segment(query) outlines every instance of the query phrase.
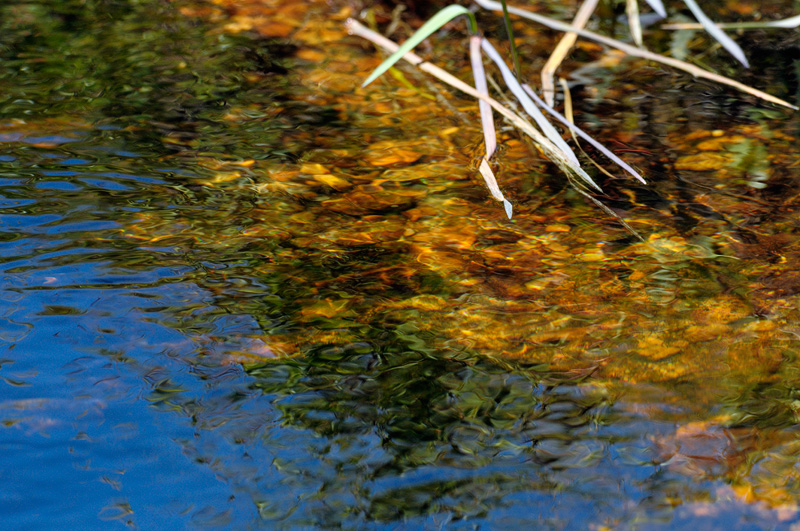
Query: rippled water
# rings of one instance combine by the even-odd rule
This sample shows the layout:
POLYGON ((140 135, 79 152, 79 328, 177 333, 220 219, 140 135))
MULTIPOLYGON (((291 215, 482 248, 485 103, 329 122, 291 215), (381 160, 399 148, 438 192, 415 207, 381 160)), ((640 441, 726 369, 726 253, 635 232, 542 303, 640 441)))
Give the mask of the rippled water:
MULTIPOLYGON (((654 191, 611 186, 609 201, 649 238, 643 244, 558 185, 518 142, 506 138, 508 186, 519 212, 511 223, 470 176, 470 155, 480 133, 442 108, 420 120, 418 110, 428 99, 411 94, 354 93, 352 86, 375 55, 336 32, 344 15, 316 1, 302 8, 333 17, 293 40, 232 34, 200 7, 156 2, 36 2, 0 6, 0 508, 4 529, 275 529, 790 529, 799 524, 797 319, 794 187, 800 177, 789 159, 797 118, 755 107, 706 109, 674 122, 658 121, 698 102, 674 87, 646 108, 586 106, 622 128, 617 146, 643 142, 637 163, 649 169, 654 191), (726 161, 729 180, 690 169, 696 146, 681 143, 690 132, 707 130, 693 140, 730 139, 744 155, 726 161), (327 45, 350 55, 316 66, 327 45), (451 136, 438 132, 446 122, 462 129, 451 136), (725 112, 732 123, 712 123, 725 112)), ((797 89, 792 76, 769 78, 775 91, 797 89)), ((284 28, 267 24, 258 31, 279 34, 284 28)))

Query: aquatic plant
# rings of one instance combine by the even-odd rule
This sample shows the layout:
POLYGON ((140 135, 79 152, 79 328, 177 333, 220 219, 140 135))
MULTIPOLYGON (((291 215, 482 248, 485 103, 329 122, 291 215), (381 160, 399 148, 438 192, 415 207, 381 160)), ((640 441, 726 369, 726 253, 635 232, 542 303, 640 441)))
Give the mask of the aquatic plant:
MULTIPOLYGON (((352 19, 347 20, 348 31, 371 41, 392 53, 365 81, 362 86, 367 86, 402 58, 444 82, 478 99, 486 153, 480 161, 479 170, 493 198, 503 203, 508 217, 512 217, 512 205, 501 192, 489 163, 496 147, 492 109, 500 113, 512 124, 530 137, 543 154, 563 171, 578 191, 608 213, 616 217, 629 230, 638 236, 632 228, 591 194, 590 190, 602 193, 601 189, 582 167, 576 155, 543 113, 550 115, 576 135, 587 141, 622 169, 644 184, 646 180, 628 164, 572 123, 570 111, 564 116, 553 109, 554 93, 553 74, 578 36, 621 50, 627 54, 658 62, 715 82, 726 85, 764 100, 796 110, 795 106, 783 100, 734 80, 685 62, 648 51, 643 48, 637 0, 626 0, 626 12, 635 46, 583 29, 585 24, 597 4, 597 0, 585 0, 572 24, 546 17, 521 8, 507 5, 506 1, 474 0, 475 4, 486 10, 501 11, 505 22, 514 68, 513 72, 488 40, 479 35, 475 15, 463 6, 451 5, 441 10, 400 46, 372 31, 352 19), (474 89, 443 70, 424 61, 412 52, 413 48, 453 19, 460 16, 468 16, 470 34, 469 49, 475 84, 474 89), (543 99, 523 80, 510 20, 510 13, 567 34, 553 52, 542 73, 543 99), (486 55, 497 67, 507 88, 525 112, 527 119, 489 96, 482 54, 486 55)), ((745 67, 749 66, 744 53, 739 46, 708 18, 693 0, 683 0, 700 25, 745 67)), ((660 0, 646 0, 659 17, 666 17, 666 11, 660 0)), ((790 27, 795 19, 787 19, 786 23, 772 27, 790 27)), ((570 101, 566 83, 561 83, 565 91, 565 101, 570 101)))

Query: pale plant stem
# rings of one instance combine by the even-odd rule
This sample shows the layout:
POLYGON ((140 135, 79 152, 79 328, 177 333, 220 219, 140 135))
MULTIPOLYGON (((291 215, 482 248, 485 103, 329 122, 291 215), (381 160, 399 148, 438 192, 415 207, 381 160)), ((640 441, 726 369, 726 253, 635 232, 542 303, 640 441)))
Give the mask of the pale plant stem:
MULTIPOLYGON (((476 90, 481 94, 488 97, 488 88, 480 50, 481 40, 480 36, 475 35, 470 37, 470 57, 476 90)), ((487 160, 491 158, 496 149, 496 136, 491 107, 485 100, 479 100, 479 106, 485 143, 486 155, 487 160)))
MULTIPOLYGON (((569 51, 575 43, 577 39, 577 34, 573 32, 569 32, 564 35, 555 48, 542 69, 541 73, 543 94, 545 100, 550 106, 554 106, 554 96, 555 92, 554 81, 554 75, 556 71, 569 51)), ((572 22, 572 27, 583 29, 594 11, 599 0, 587 0, 581 5, 572 22)))
POLYGON ((526 83, 521 86, 531 98, 540 106, 559 121, 570 129, 571 133, 576 134, 591 144, 603 154, 642 183, 646 184, 644 178, 630 166, 612 152, 575 125, 571 119, 568 119, 550 106, 535 94, 535 93, 526 83))
MULTIPOLYGON (((726 23, 715 23, 716 26, 723 29, 740 29, 744 30, 755 29, 794 29, 800 27, 800 15, 785 19, 772 21, 759 21, 726 23)), ((703 29, 703 25, 699 23, 668 23, 661 26, 662 29, 678 30, 685 29, 703 29)))
MULTIPOLYGON (((526 120, 490 97, 481 94, 474 88, 440 68, 430 63, 424 61, 417 55, 412 52, 407 52, 402 58, 408 62, 452 87, 480 100, 485 101, 496 111, 507 119, 513 125, 529 136, 548 159, 554 163, 568 175, 577 175, 584 180, 591 180, 580 167, 576 167, 557 147, 526 120)), ((391 52, 396 51, 399 47, 396 43, 367 28, 354 19, 348 19, 345 25, 347 30, 352 34, 366 39, 391 52)))
POLYGON ((682 0, 692 12, 695 17, 703 26, 706 31, 713 37, 732 55, 746 67, 749 68, 749 63, 743 51, 735 41, 721 30, 702 10, 698 4, 693 0, 682 0))
POLYGON ((634 42, 639 48, 643 47, 642 29, 639 15, 638 0, 626 0, 626 14, 628 19, 629 27, 634 42))
MULTIPOLYGON (((627 54, 661 63, 684 71, 696 77, 702 78, 726 85, 769 102, 796 110, 799 108, 783 100, 734 80, 708 71, 686 62, 664 56, 620 42, 616 40, 587 30, 575 28, 569 24, 533 13, 513 6, 508 6, 508 12, 523 17, 558 31, 573 32, 580 36, 620 50, 627 54)), ((473 0, 480 6, 489 10, 499 11, 503 8, 499 3, 491 0, 473 0)))

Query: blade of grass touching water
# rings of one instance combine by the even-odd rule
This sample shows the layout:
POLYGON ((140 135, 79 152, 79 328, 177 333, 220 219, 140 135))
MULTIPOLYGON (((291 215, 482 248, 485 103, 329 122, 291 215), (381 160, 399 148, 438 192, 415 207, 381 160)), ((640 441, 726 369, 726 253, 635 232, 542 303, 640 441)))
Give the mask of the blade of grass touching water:
MULTIPOLYGON (((569 32, 563 36, 542 69, 541 73, 543 94, 547 103, 551 106, 554 104, 554 99, 555 89, 553 79, 556 70, 576 41, 578 36, 573 32, 569 32)), ((572 26, 576 28, 583 28, 596 7, 598 0, 585 0, 576 14, 572 22, 572 26)))
MULTIPOLYGON (((500 190, 493 172, 488 162, 496 150, 496 135, 491 107, 487 101, 480 99, 479 103, 486 153, 481 162, 479 170, 491 193, 494 198, 503 202, 507 216, 511 220, 513 213, 513 208, 510 202, 506 200, 500 190)), ((473 35, 470 39, 470 59, 477 92, 482 96, 488 98, 488 88, 481 55, 481 36, 473 35)))
POLYGON ((450 5, 441 10, 429 20, 406 41, 401 45, 399 49, 379 65, 367 79, 363 82, 362 87, 365 87, 384 73, 408 52, 455 17, 462 15, 466 15, 469 17, 471 33, 477 33, 477 23, 475 17, 470 11, 463 7, 458 5, 450 5))
POLYGON ((513 211, 513 206, 509 201, 505 199, 497 184, 496 179, 490 167, 486 158, 484 156, 481 160, 479 171, 484 179, 491 194, 494 198, 503 203, 506 214, 509 219, 512 219, 513 211))
POLYGON ((749 68, 749 64, 742 49, 709 18, 704 13, 694 0, 683 0, 686 5, 692 12, 695 17, 703 26, 706 31, 713 37, 732 55, 746 67, 749 68))
POLYGON ((521 86, 535 102, 576 134, 591 144, 602 153, 642 183, 647 184, 643 177, 630 166, 601 144, 579 128, 537 96, 531 88, 526 84, 521 86))
POLYGON ((581 169, 577 158, 571 149, 534 103, 527 95, 522 87, 513 76, 505 63, 491 44, 484 38, 481 43, 483 50, 497 65, 500 69, 506 84, 526 111, 534 120, 554 146, 560 151, 575 173, 591 186, 602 193, 602 189, 581 169))
MULTIPOLYGON (((562 88, 564 95, 564 116, 570 123, 574 124, 574 119, 572 111, 572 101, 569 87, 566 81, 563 77, 559 77, 559 82, 562 88)), ((599 164, 590 156, 583 149, 574 130, 570 129, 571 134, 575 143, 578 148, 598 170, 613 180, 616 177, 599 164)))
MULTIPOLYGON (((620 50, 630 55, 658 62, 686 72, 696 77, 707 79, 722 84, 727 85, 766 101, 798 111, 798 107, 786 101, 734 80, 708 71, 686 62, 654 53, 587 30, 575 28, 561 21, 542 16, 514 6, 508 6, 509 12, 556 30, 566 32, 573 32, 581 36, 620 50)), ((492 0, 473 0, 484 9, 498 11, 503 8, 499 3, 492 0)))
POLYGON ((643 47, 642 31, 637 0, 626 0, 626 13, 628 20, 629 27, 631 35, 635 44, 639 47, 643 47))
MULTIPOLYGON (((470 56, 476 90, 481 94, 488 97, 488 89, 480 49, 481 38, 473 35, 470 39, 470 56)), ((486 151, 486 158, 490 160, 496 149, 496 136, 492 112, 491 108, 487 102, 483 100, 479 100, 479 106, 486 151)))
POLYGON ((657 14, 663 18, 666 18, 667 16, 666 10, 661 0, 645 0, 650 6, 657 14))
MULTIPOLYGON (((560 135, 555 129, 547 120, 538 108, 526 94, 494 47, 484 38, 481 42, 481 46, 483 50, 497 65, 500 70, 506 84, 511 91, 521 104, 525 110, 536 122, 542 131, 556 146, 563 151, 565 155, 574 165, 579 166, 579 163, 575 155, 560 135)), ((600 189, 596 184, 591 183, 596 188, 600 189)))
MULTIPOLYGON (((481 94, 471 86, 433 64, 424 61, 418 56, 412 52, 408 52, 402 58, 408 62, 452 87, 465 93, 477 99, 486 101, 496 111, 503 116, 514 126, 530 137, 536 145, 549 160, 555 164, 569 177, 574 173, 584 180, 590 179, 583 169, 575 165, 565 157, 564 153, 530 124, 527 120, 505 107, 495 100, 481 94)), ((367 28, 354 19, 350 18, 346 21, 345 26, 349 33, 366 39, 391 52, 397 51, 400 47, 389 39, 367 28)), ((508 210, 508 205, 504 205, 508 210)))

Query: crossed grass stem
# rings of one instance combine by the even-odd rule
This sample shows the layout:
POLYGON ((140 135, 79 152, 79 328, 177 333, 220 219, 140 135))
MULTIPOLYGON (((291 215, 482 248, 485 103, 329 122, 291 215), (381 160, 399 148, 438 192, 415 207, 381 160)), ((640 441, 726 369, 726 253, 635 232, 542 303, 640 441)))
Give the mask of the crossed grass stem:
MULTIPOLYGON (((587 187, 602 193, 601 189, 581 167, 577 157, 541 111, 545 111, 568 128, 574 136, 579 136, 590 143, 621 168, 643 183, 645 179, 612 152, 581 130, 542 99, 526 83, 521 83, 519 59, 514 41, 509 12, 567 33, 564 40, 571 39, 579 35, 619 49, 629 54, 657 61, 708 79, 731 86, 765 100, 794 109, 796 107, 780 99, 725 77, 717 75, 685 62, 659 55, 582 29, 586 16, 580 17, 571 25, 518 8, 508 7, 505 0, 499 3, 488 0, 473 0, 484 9, 502 10, 515 68, 512 72, 488 40, 478 35, 477 23, 473 13, 460 5, 447 6, 431 18, 401 46, 369 30, 352 19, 347 21, 348 30, 371 41, 393 53, 369 76, 362 86, 368 85, 402 58, 450 85, 478 98, 486 151, 479 166, 479 170, 493 198, 503 203, 507 215, 511 219, 513 211, 512 205, 502 193, 489 164, 496 147, 496 141, 492 109, 496 110, 515 126, 532 138, 537 147, 562 170, 578 191, 607 213, 615 217, 627 229, 640 238, 639 234, 614 212, 588 193, 587 187), (411 52, 414 47, 453 19, 460 16, 468 16, 470 36, 469 50, 475 85, 474 89, 446 72, 426 62, 411 52), (500 104, 489 96, 481 51, 485 53, 497 66, 509 91, 515 96, 519 104, 537 125, 538 129, 525 119, 500 104)), ((718 28, 707 18, 692 0, 684 0, 701 23, 717 40, 747 67, 747 62, 741 49, 718 28)), ((646 0, 660 14, 665 11, 660 0, 646 0)), ((631 22, 631 27, 638 27, 638 8, 628 10, 630 20, 634 14, 637 20, 631 22)), ((546 100, 553 94, 545 89, 546 100)))

